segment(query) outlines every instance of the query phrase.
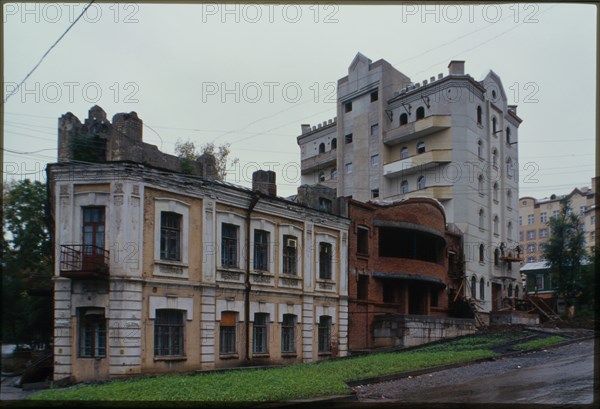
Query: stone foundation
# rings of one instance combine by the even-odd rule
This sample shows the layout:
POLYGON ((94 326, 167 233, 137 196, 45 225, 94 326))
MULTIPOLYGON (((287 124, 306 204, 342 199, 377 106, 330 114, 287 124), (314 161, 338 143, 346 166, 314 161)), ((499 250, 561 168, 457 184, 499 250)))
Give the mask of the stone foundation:
POLYGON ((539 324, 539 315, 536 313, 529 313, 521 311, 504 311, 500 312, 494 312, 490 313, 490 325, 535 325, 539 324))

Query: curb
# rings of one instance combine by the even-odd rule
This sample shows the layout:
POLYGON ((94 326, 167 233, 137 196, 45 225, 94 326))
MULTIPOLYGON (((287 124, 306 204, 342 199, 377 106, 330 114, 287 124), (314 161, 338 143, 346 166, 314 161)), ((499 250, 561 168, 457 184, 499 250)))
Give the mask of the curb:
POLYGON ((485 362, 492 362, 500 359, 513 357, 530 353, 557 348, 578 342, 596 338, 600 336, 595 334, 587 337, 569 339, 558 343, 533 349, 510 352, 487 358, 482 358, 474 360, 426 368, 418 370, 403 372, 387 375, 346 382, 346 384, 349 388, 366 385, 384 382, 411 377, 419 376, 444 370, 463 367, 485 362))

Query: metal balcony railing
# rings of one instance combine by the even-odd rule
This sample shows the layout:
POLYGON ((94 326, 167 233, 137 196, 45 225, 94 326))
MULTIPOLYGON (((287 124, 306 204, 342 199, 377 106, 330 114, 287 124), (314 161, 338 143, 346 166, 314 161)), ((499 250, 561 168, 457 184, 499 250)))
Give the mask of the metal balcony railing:
POLYGON ((109 274, 109 260, 110 252, 101 247, 92 245, 76 244, 60 245, 60 276, 68 278, 107 278, 109 274))

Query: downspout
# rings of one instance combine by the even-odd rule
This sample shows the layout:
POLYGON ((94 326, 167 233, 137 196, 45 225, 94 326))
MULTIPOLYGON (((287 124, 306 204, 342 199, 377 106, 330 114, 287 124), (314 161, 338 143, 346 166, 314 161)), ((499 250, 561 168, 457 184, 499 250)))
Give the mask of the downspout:
POLYGON ((246 341, 246 361, 250 361, 250 294, 251 290, 250 273, 250 256, 251 248, 250 244, 251 222, 251 215, 253 210, 260 198, 260 193, 257 191, 253 191, 250 203, 248 208, 246 211, 246 265, 245 288, 244 298, 245 304, 244 312, 246 341))

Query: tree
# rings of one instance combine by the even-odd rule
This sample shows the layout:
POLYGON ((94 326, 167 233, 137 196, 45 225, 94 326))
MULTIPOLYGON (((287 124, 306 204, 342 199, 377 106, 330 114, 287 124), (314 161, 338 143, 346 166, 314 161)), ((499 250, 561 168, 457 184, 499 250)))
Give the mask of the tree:
POLYGON ((2 326, 4 339, 11 339, 16 342, 46 342, 50 340, 52 324, 52 297, 38 297, 30 295, 27 291, 30 286, 42 281, 50 287, 52 271, 52 245, 46 221, 46 212, 47 196, 45 184, 27 180, 5 184, 3 199, 2 284, 2 326))
POLYGON ((569 199, 565 197, 561 202, 561 208, 559 214, 551 218, 547 224, 551 230, 550 238, 544 247, 544 256, 550 266, 550 272, 557 296, 563 298, 567 306, 574 306, 577 298, 583 289, 583 264, 587 258, 585 246, 585 236, 582 223, 578 215, 572 212, 569 199))
POLYGON ((236 164, 239 160, 238 158, 233 159, 228 163, 229 157, 231 152, 229 143, 218 146, 211 142, 202 145, 199 152, 196 149, 194 142, 188 140, 184 142, 177 140, 175 147, 175 154, 182 159, 182 168, 184 172, 191 169, 191 162, 196 160, 203 154, 209 154, 215 157, 217 177, 218 180, 224 180, 227 174, 227 166, 236 164))

